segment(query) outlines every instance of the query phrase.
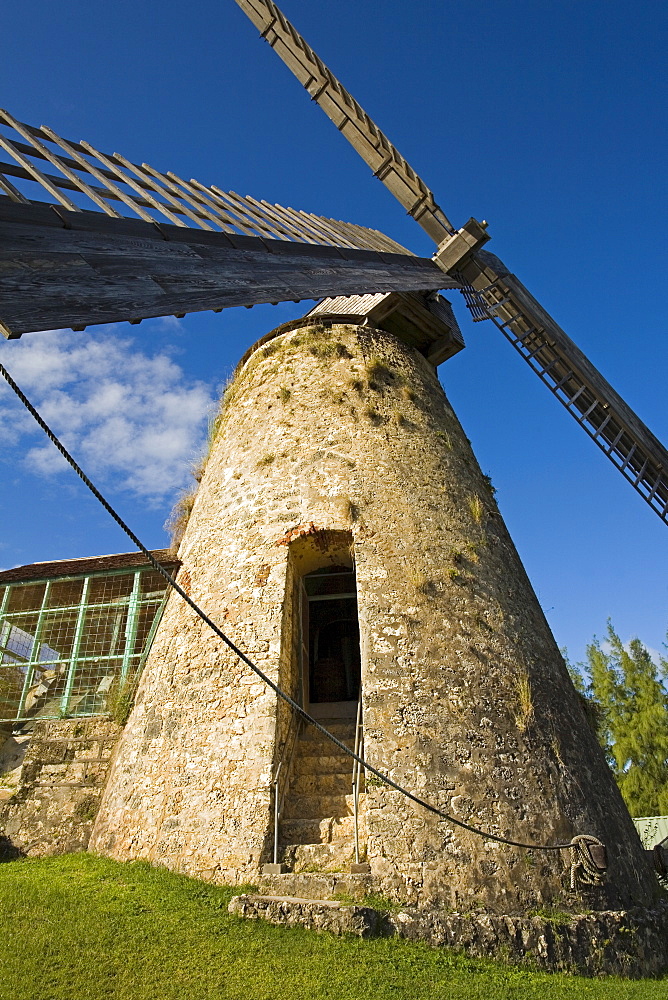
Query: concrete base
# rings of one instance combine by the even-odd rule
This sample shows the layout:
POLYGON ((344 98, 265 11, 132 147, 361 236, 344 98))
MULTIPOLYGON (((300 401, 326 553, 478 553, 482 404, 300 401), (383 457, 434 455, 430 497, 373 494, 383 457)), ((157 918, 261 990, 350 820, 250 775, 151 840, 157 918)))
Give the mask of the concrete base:
POLYGON ((350 873, 354 875, 365 875, 370 874, 371 868, 369 863, 363 862, 365 863, 351 863, 350 868, 350 873))
POLYGON ((426 942, 433 946, 461 950, 473 957, 498 958, 513 964, 524 964, 550 971, 562 971, 589 976, 612 975, 634 978, 660 975, 668 969, 668 955, 665 944, 668 934, 668 902, 662 902, 653 910, 639 908, 626 911, 605 911, 580 915, 555 914, 550 916, 500 916, 481 913, 465 915, 434 910, 419 911, 406 908, 395 912, 385 912, 366 906, 321 899, 309 899, 292 896, 240 895, 230 901, 229 912, 248 919, 263 919, 275 924, 296 925, 337 934, 354 934, 360 937, 396 936, 409 940, 426 942))
POLYGON ((281 875, 291 872, 287 865, 280 863, 267 863, 262 866, 262 875, 265 876, 281 875))

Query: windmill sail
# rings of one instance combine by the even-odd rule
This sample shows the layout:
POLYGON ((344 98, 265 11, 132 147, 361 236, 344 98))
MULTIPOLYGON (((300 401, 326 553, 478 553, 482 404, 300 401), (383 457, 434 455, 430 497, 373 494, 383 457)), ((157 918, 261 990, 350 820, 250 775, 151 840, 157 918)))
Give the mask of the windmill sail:
POLYGON ((305 41, 272 0, 236 0, 238 5, 255 25, 265 39, 334 124, 349 141, 375 174, 392 193, 407 211, 438 245, 456 231, 435 201, 434 195, 395 147, 305 41))
POLYGON ((495 256, 480 249, 486 240, 485 225, 471 220, 457 232, 436 203, 434 195, 271 0, 235 0, 287 66, 379 178, 438 245, 435 260, 448 276, 457 278, 475 320, 492 319, 525 360, 630 483, 664 521, 668 521, 668 452, 653 434, 514 275, 495 256))
POLYGON ((456 279, 446 279, 434 261, 418 257, 378 231, 280 206, 159 171, 147 164, 137 165, 118 153, 103 154, 88 143, 62 139, 50 128, 28 126, 0 109, 0 148, 6 156, 0 163, 0 331, 10 338, 29 331, 121 321, 235 306, 361 293, 441 289, 455 286, 456 279))
POLYGON ((463 267, 460 273, 464 293, 475 320, 491 319, 539 377, 638 492, 664 521, 668 522, 668 451, 518 279, 491 253, 479 250, 463 267))

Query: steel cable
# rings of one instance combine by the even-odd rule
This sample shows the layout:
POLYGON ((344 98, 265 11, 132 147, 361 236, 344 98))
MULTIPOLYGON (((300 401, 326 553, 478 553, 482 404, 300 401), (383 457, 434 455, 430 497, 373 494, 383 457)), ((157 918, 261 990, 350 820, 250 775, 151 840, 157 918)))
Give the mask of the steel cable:
POLYGON ((0 373, 47 436, 86 486, 153 567, 200 618, 247 666, 308 724, 312 726, 367 771, 414 803, 452 824, 482 838, 522 849, 547 851, 570 850, 583 856, 585 866, 591 863, 586 854, 585 841, 597 839, 581 835, 573 838, 571 842, 546 845, 520 842, 482 830, 452 816, 411 792, 380 771, 348 747, 310 715, 289 695, 285 692, 227 637, 215 623, 192 599, 151 553, 92 482, 64 446, 14 380, 4 366, 0 362, 0 373))

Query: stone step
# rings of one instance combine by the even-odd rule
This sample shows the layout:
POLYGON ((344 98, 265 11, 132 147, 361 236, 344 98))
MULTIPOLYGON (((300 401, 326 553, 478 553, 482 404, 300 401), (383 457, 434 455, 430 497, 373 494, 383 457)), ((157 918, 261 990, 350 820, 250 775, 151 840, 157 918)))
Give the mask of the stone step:
POLYGON ((295 796, 332 795, 341 795, 352 794, 352 775, 345 773, 324 773, 320 771, 313 771, 294 775, 291 779, 288 792, 288 799, 295 796))
MULTIPOLYGON (((299 745, 294 755, 294 761, 295 765, 301 760, 312 761, 317 759, 321 759, 327 761, 337 761, 344 770, 349 768, 352 772, 353 762, 353 758, 338 747, 328 742, 317 743, 314 741, 310 741, 299 745)), ((350 750, 354 749, 352 741, 346 741, 346 745, 350 744, 350 750)))
MULTIPOLYGON (((362 938, 388 936, 388 921, 385 913, 378 911, 362 902, 350 903, 337 900, 310 899, 287 896, 245 894, 232 898, 228 906, 228 913, 247 919, 261 919, 273 924, 289 926, 300 925, 316 931, 327 931, 337 936, 352 935, 362 938)), ((392 933, 399 933, 393 928, 392 933)))
MULTIPOLYGON (((341 770, 352 770, 353 764, 353 758, 342 750, 330 742, 323 739, 323 742, 309 741, 299 744, 294 755, 293 767, 298 767, 300 760, 304 759, 313 762, 318 759, 337 761, 341 770)), ((353 751, 354 745, 352 740, 345 740, 345 744, 353 751)))
MULTIPOLYGON (((303 774, 346 774, 352 784, 353 776, 353 761, 351 757, 347 757, 344 753, 330 755, 329 749, 326 754, 302 754, 298 757, 296 753, 291 773, 297 777, 303 774)), ((336 746, 331 748, 336 751, 336 746)))
POLYGON ((355 861, 354 842, 346 840, 331 843, 299 844, 287 845, 283 851, 283 862, 290 867, 295 874, 306 873, 312 873, 345 872, 350 870, 350 865, 355 861))
POLYGON ((274 924, 299 925, 320 931, 328 931, 338 936, 351 934, 361 938, 366 938, 386 935, 388 923, 385 914, 363 904, 345 903, 338 900, 309 899, 290 896, 245 894, 231 898, 228 908, 229 913, 248 919, 262 919, 274 924))
POLYGON ((372 875, 355 875, 343 873, 322 874, 318 873, 287 873, 289 874, 261 876, 258 880, 261 891, 268 894, 280 896, 293 896, 305 899, 330 899, 336 895, 348 897, 352 899, 361 900, 371 891, 372 875))
POLYGON ((314 793, 305 795, 287 795, 283 814, 286 820, 300 818, 306 819, 310 818, 314 819, 352 815, 353 811, 353 794, 320 794, 314 793))
POLYGON ((309 844, 328 843, 345 840, 352 841, 354 834, 354 817, 350 815, 342 817, 332 817, 320 819, 287 819, 281 820, 279 830, 280 841, 284 846, 288 844, 309 844))
MULTIPOLYGON (((352 745, 354 744, 355 730, 354 724, 342 723, 339 721, 333 723, 323 720, 322 724, 330 733, 342 742, 352 745)), ((322 733, 311 726, 307 726, 301 731, 299 743, 322 743, 323 745, 336 746, 322 733)))

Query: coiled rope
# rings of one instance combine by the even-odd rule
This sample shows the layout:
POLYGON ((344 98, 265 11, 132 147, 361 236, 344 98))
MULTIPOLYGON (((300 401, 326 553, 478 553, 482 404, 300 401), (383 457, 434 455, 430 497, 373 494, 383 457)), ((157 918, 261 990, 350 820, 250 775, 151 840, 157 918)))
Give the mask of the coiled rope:
POLYGON ((575 890, 578 881, 585 884, 594 885, 600 885, 603 881, 605 869, 601 869, 593 859, 590 847, 597 847, 605 850, 604 846, 598 838, 590 835, 577 835, 572 839, 570 847, 571 853, 570 878, 570 889, 575 890))
POLYGON ((348 747, 310 715, 255 664, 222 631, 215 623, 190 597, 151 553, 96 487, 67 450, 14 380, 4 366, 0 362, 0 373, 47 436, 86 486, 153 567, 211 630, 269 687, 307 723, 315 728, 347 755, 384 783, 426 810, 454 825, 484 839, 523 849, 546 851, 571 850, 573 858, 571 865, 571 885, 577 877, 588 882, 594 879, 589 870, 596 869, 587 847, 587 843, 600 843, 597 838, 586 835, 575 836, 570 842, 545 845, 520 842, 482 830, 452 816, 411 792, 380 771, 348 747))

